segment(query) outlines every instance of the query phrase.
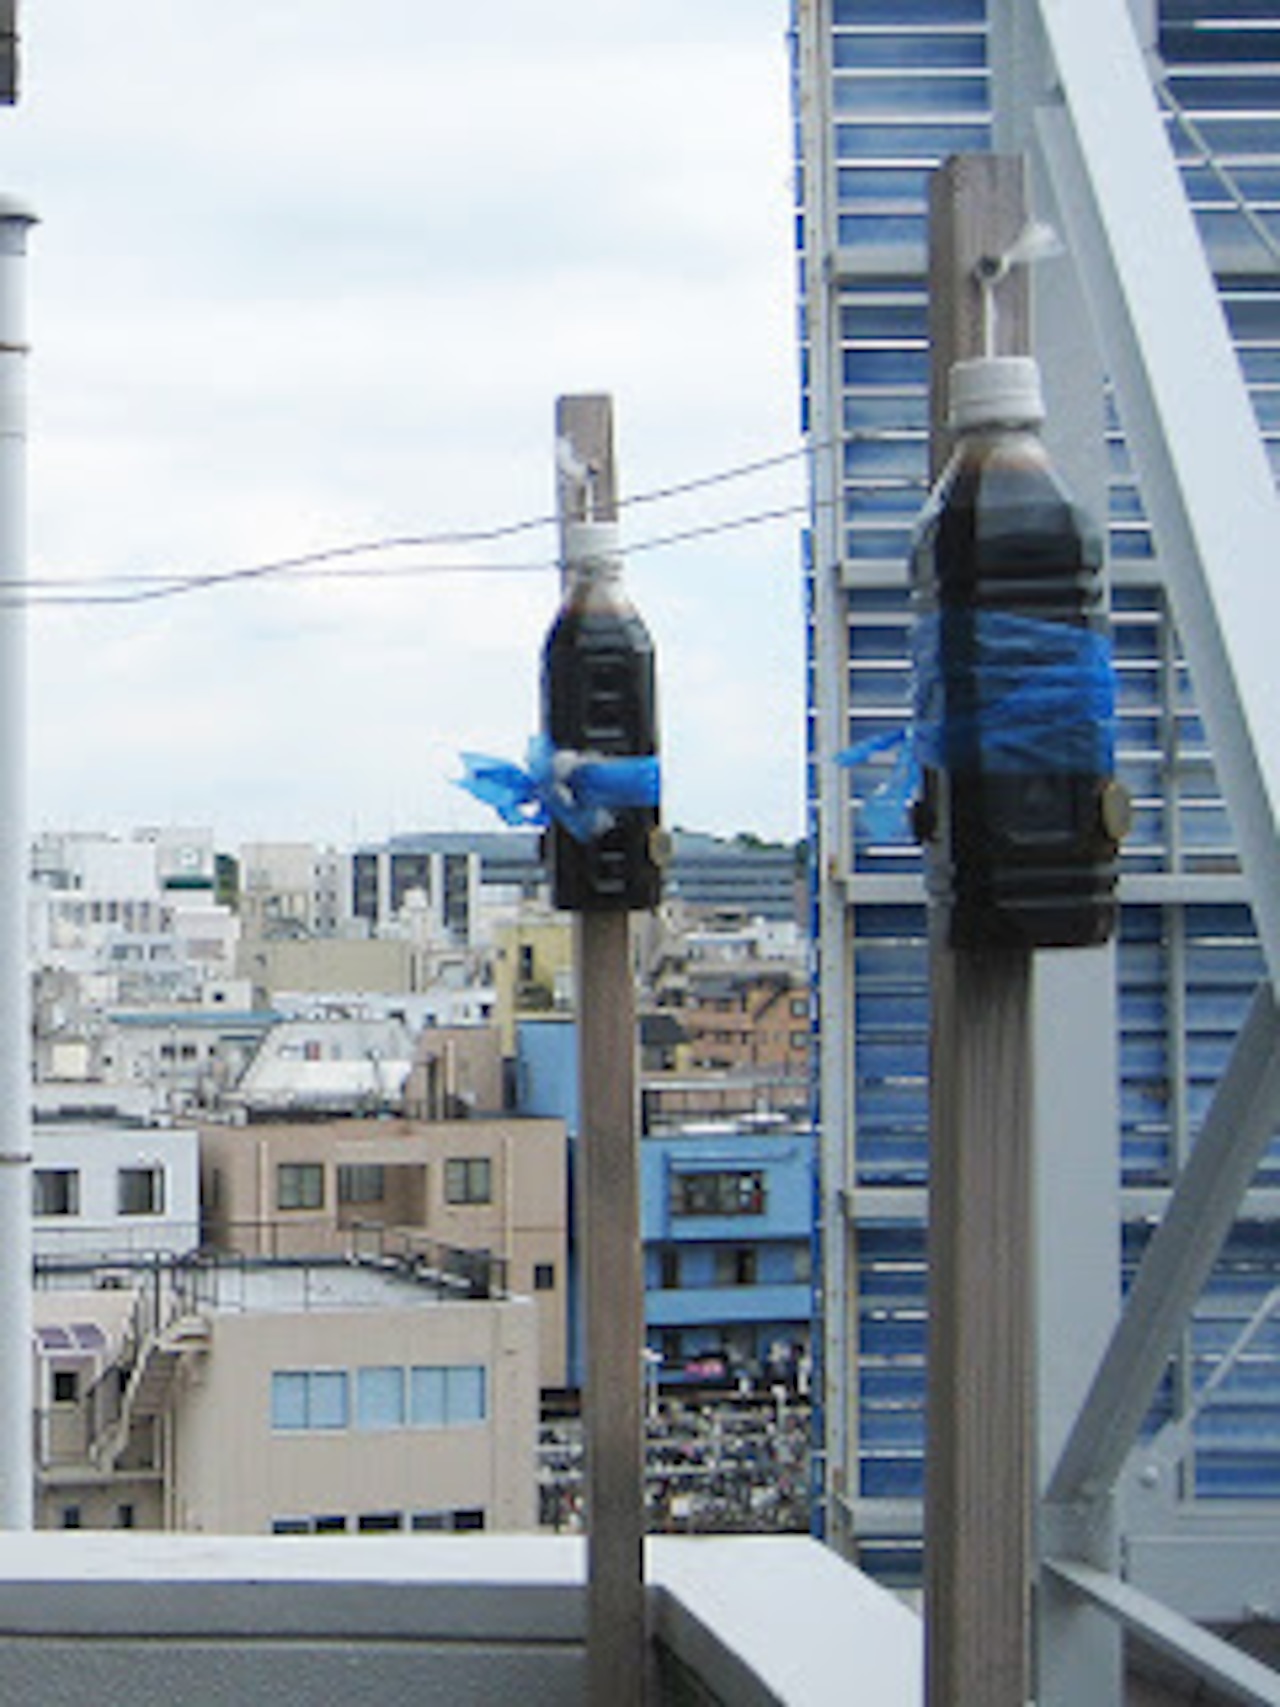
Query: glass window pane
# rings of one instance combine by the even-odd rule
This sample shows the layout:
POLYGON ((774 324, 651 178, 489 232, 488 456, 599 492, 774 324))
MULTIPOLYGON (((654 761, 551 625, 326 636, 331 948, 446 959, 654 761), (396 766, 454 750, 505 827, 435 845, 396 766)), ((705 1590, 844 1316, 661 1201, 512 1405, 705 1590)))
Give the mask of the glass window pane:
POLYGON ((450 1367, 445 1373, 445 1413, 447 1423, 452 1426, 464 1426, 484 1422, 486 1413, 485 1372, 483 1366, 450 1367))
POLYGON ((380 1366, 360 1368, 357 1373, 357 1399, 356 1422, 360 1429, 395 1429, 404 1425, 404 1372, 400 1367, 380 1366))
POLYGON ((307 1396, 308 1378, 304 1372, 275 1372, 272 1377, 271 1402, 271 1422, 274 1429, 301 1429, 307 1427, 307 1396))
POLYGON ((412 1368, 410 1388, 410 1421, 414 1427, 443 1427, 446 1421, 445 1400, 445 1371, 442 1367, 427 1366, 412 1368))
POLYGON ((309 1426, 316 1429, 345 1429, 348 1420, 347 1377, 343 1371, 312 1371, 309 1380, 309 1426))
POLYGON ((164 1205, 163 1174, 159 1168, 147 1167, 127 1167, 118 1170, 118 1212, 122 1215, 149 1215, 162 1213, 164 1205))

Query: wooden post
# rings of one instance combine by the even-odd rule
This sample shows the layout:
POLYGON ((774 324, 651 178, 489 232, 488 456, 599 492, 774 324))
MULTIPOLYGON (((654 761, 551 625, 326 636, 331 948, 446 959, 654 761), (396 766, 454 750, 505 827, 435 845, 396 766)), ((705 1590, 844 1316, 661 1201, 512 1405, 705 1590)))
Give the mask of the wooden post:
MULTIPOLYGON (((580 1085, 578 1222, 585 1311, 584 1445, 588 1538, 587 1605, 588 1707, 642 1707, 649 1661, 643 1565, 645 1444, 643 1394, 644 1296, 639 1202, 637 1040, 629 913, 621 910, 578 914, 575 919, 580 1085)), ((617 514, 610 398, 598 396, 559 398, 556 417, 562 549, 566 522, 581 518, 611 519, 617 514)))
MULTIPOLYGON (((1032 1695, 1030 1599, 1034 1500, 1034 1275, 1032 1238, 1030 952, 1025 950, 954 950, 936 940, 932 943, 928 1437, 926 1491, 926 1696, 928 1707, 1024 1707, 1032 1695)), ((964 156, 948 162, 932 181, 930 290, 933 367, 932 464, 939 473, 950 449, 945 423, 946 378, 953 361, 981 354, 981 304, 973 270, 980 257, 1003 253, 1026 222, 1022 161, 1000 156, 964 156)), ((999 354, 1027 352, 1026 274, 1016 268, 1000 286, 999 354)))

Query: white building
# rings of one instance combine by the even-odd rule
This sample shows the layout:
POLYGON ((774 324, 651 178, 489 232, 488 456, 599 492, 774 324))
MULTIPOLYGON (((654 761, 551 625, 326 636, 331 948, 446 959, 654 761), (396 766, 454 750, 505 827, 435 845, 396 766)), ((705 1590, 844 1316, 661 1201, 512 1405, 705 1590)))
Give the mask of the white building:
POLYGON ((279 1022, 270 1029, 227 1102, 251 1115, 309 1110, 330 1113, 371 1113, 399 1106, 413 1062, 413 1041, 403 1020, 367 1018, 311 1018, 279 1022))
POLYGON ((161 1128, 113 1122, 36 1122, 33 1131, 33 1191, 34 1247, 37 1260, 109 1262, 123 1256, 187 1253, 199 1242, 200 1221, 198 1136, 192 1128, 161 1128))

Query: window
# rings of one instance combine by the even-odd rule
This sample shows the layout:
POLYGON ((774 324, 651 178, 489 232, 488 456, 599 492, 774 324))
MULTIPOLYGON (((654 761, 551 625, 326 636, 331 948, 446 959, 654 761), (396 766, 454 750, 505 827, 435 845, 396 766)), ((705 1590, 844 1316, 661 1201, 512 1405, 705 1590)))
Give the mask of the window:
POLYGON ((313 1532, 317 1534, 330 1534, 345 1533, 348 1526, 345 1515, 334 1514, 318 1516, 313 1520, 312 1525, 313 1532))
POLYGON ((492 1165, 489 1157, 470 1157, 447 1159, 445 1169, 445 1197, 448 1204, 486 1204, 492 1202, 492 1165))
POLYGON ((547 1291, 554 1290, 556 1282, 555 1265, 551 1263, 536 1263, 533 1269, 533 1282, 535 1291, 547 1291))
POLYGON ((417 1512, 411 1515, 410 1528, 415 1531, 440 1531, 483 1530, 486 1526, 486 1515, 483 1508, 459 1508, 417 1512))
POLYGON ((670 1212, 676 1216, 761 1215, 765 1213, 767 1197, 764 1172, 757 1170, 707 1171, 672 1173, 670 1185, 670 1212))
POLYGON ((164 1174, 161 1168, 153 1166, 119 1168, 117 1176, 117 1202, 119 1215, 160 1215, 164 1209, 164 1174))
POLYGON ((396 1512, 361 1514, 357 1519, 357 1531, 364 1533, 399 1532, 403 1527, 402 1515, 396 1512))
POLYGON ((487 1413, 486 1372, 482 1365, 462 1366, 417 1366, 410 1371, 410 1424, 416 1427, 438 1427, 465 1426, 485 1422, 487 1413))
POLYGON ((77 1169, 35 1169, 33 1175, 33 1213, 37 1216, 73 1216, 79 1214, 80 1190, 80 1177, 77 1169))
POLYGON ((675 1290, 681 1286, 681 1273, 680 1252, 672 1247, 663 1247, 660 1252, 659 1258, 660 1276, 659 1284, 662 1290, 675 1290))
POLYGON ((82 1508, 77 1504, 70 1504, 61 1508, 60 1517, 60 1527, 64 1529, 80 1529, 83 1523, 82 1508))
POLYGON ((487 1421, 487 1374, 483 1365, 416 1366, 407 1372, 399 1366, 365 1366, 355 1371, 354 1384, 344 1370, 277 1370, 271 1380, 271 1426, 275 1431, 343 1430, 352 1424, 360 1430, 391 1430, 407 1426, 433 1428, 470 1426, 487 1421), (352 1385, 354 1389, 354 1417, 352 1413, 352 1385))
POLYGON ((337 1196, 340 1204, 349 1205, 381 1204, 385 1197, 385 1171, 383 1165, 371 1164, 344 1164, 337 1168, 337 1196))
POLYGON ((117 1505, 115 1515, 115 1528, 120 1529, 132 1529, 136 1527, 136 1509, 133 1503, 125 1502, 117 1505))
POLYGON ((756 1284, 758 1272, 757 1252, 748 1246, 716 1251, 714 1262, 714 1283, 719 1286, 748 1286, 756 1284))
POLYGON ((356 1376, 356 1427, 367 1430, 403 1428, 405 1418, 405 1391, 404 1370, 399 1367, 365 1367, 358 1370, 356 1376))
POLYGON ((57 1369, 52 1372, 51 1393, 52 1402, 56 1404, 75 1404, 79 1396, 79 1373, 73 1369, 57 1369))
POLYGON ((345 1371, 316 1370, 312 1371, 277 1371, 272 1374, 271 1401, 271 1425, 276 1431, 345 1429, 348 1421, 348 1378, 345 1371))
POLYGON ((324 1165, 317 1163, 280 1163, 277 1168, 277 1207, 281 1210, 318 1209, 324 1207, 324 1165))

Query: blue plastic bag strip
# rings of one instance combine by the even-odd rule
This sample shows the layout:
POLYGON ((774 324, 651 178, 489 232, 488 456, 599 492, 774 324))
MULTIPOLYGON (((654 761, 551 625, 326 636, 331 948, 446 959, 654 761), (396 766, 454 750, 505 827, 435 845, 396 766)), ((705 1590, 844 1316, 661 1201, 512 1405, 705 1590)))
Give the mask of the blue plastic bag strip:
POLYGON ((918 620, 913 631, 914 717, 910 726, 863 741, 837 755, 837 763, 855 768, 882 752, 897 750, 893 766, 883 781, 859 803, 858 830, 874 843, 899 840, 907 826, 907 809, 918 790, 921 765, 948 771, 976 768, 1013 775, 1042 771, 1110 776, 1114 768, 1116 702, 1110 637, 1086 628, 980 610, 935 612, 918 620))
POLYGON ((497 811, 505 823, 523 827, 544 827, 554 819, 579 841, 585 843, 609 830, 619 809, 657 807, 660 799, 660 776, 657 756, 599 758, 556 751, 545 736, 534 737, 529 744, 525 768, 502 758, 463 752, 464 773, 457 784, 497 811))

